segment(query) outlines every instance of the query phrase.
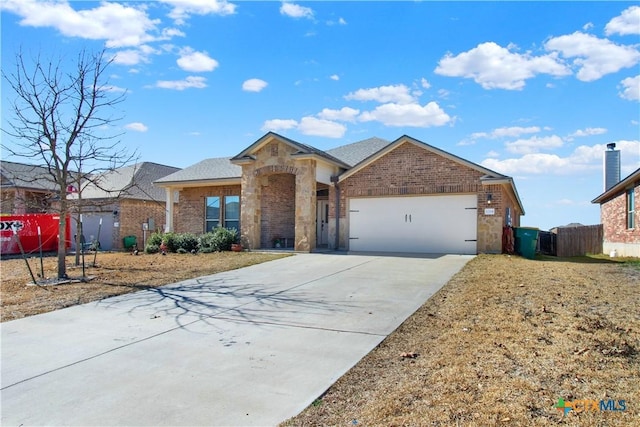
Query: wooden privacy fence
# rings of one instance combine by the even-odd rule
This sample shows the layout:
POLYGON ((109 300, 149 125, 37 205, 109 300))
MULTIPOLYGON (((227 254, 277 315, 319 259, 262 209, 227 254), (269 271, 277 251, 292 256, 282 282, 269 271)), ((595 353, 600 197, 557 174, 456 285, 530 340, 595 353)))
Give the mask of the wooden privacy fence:
POLYGON ((561 257, 583 256, 588 253, 593 254, 601 254, 603 250, 603 227, 600 223, 599 225, 572 227, 560 227, 557 229, 556 244, 556 256, 561 257))

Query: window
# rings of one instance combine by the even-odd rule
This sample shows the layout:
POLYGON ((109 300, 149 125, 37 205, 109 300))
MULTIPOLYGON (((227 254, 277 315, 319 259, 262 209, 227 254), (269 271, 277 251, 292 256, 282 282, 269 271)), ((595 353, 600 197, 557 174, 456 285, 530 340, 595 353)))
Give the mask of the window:
POLYGON ((236 195, 234 196, 226 196, 222 197, 218 196, 212 196, 206 197, 205 230, 205 232, 209 232, 221 225, 227 228, 234 228, 239 231, 240 227, 240 197, 236 195), (223 204, 221 210, 221 200, 223 204))
POLYGON ((632 188, 627 190, 626 195, 627 193, 627 229, 631 229, 635 228, 635 211, 634 188, 632 188))
POLYGON ((220 224, 220 197, 214 196, 216 197, 207 197, 206 200, 205 228, 205 232, 209 232, 211 231, 220 224))
POLYGON ((224 209, 224 226, 229 229, 234 228, 239 231, 240 209, 240 203, 239 196, 225 196, 224 199, 225 204, 224 209))

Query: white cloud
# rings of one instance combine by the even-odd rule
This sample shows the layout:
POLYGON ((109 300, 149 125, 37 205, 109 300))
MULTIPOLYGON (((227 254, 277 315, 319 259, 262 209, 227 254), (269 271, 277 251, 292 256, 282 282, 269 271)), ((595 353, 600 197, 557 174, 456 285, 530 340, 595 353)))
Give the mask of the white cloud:
POLYGON ((314 13, 312 9, 307 7, 301 6, 293 3, 287 2, 283 2, 280 8, 280 14, 295 18, 309 18, 309 19, 313 18, 314 13))
POLYGON ((505 146, 508 152, 519 154, 530 154, 545 150, 549 150, 563 146, 563 140, 559 136, 553 135, 552 136, 542 137, 534 136, 528 139, 519 139, 515 141, 505 143, 505 146))
POLYGON ((588 82, 599 79, 605 75, 616 72, 623 68, 629 68, 640 62, 640 52, 634 47, 615 44, 609 40, 598 38, 592 35, 578 32, 569 35, 565 35, 549 39, 545 44, 546 49, 560 54, 566 58, 575 58, 572 63, 578 70, 576 76, 579 80, 588 82))
POLYGON ((421 85, 424 89, 428 89, 432 86, 431 85, 427 80, 428 79, 422 78, 421 81, 421 85))
POLYGON ((133 65, 137 65, 141 63, 150 63, 150 56, 155 54, 159 54, 158 50, 148 45, 141 45, 134 49, 129 49, 121 50, 116 52, 113 59, 116 64, 132 66, 133 65))
MULTIPOLYGON (((522 157, 502 160, 490 158, 480 162, 483 166, 507 175, 545 174, 552 175, 559 175, 578 174, 590 171, 602 171, 602 165, 603 153, 606 149, 606 144, 597 144, 593 146, 578 146, 568 157, 561 157, 555 154, 537 153, 526 154, 522 157)), ((631 141, 622 140, 616 141, 617 149, 620 149, 623 162, 623 171, 635 169, 640 161, 640 140, 631 141)))
POLYGON ((126 129, 138 132, 145 132, 149 129, 148 128, 147 126, 140 122, 133 122, 124 126, 126 129))
POLYGON ((378 106, 372 111, 363 112, 358 118, 359 121, 378 121, 388 126, 401 126, 424 127, 441 126, 451 122, 451 117, 444 112, 436 102, 430 102, 423 106, 416 103, 406 104, 389 103, 378 106))
POLYGON ((259 92, 263 90, 269 84, 265 81, 260 79, 254 78, 243 81, 242 88, 244 91, 253 92, 259 92))
POLYGON ((580 137, 584 137, 603 134, 607 132, 607 129, 603 128, 587 128, 583 130, 581 129, 580 129, 569 135, 569 138, 580 137))
POLYGON ((190 88, 197 88, 199 89, 207 87, 206 78, 198 76, 189 76, 182 80, 170 81, 162 80, 156 82, 156 87, 177 90, 181 91, 190 88))
POLYGON ((292 129, 297 127, 299 123, 295 120, 289 119, 274 119, 265 121, 261 129, 261 130, 266 132, 271 131, 277 132, 278 131, 292 129))
POLYGON ((194 14, 199 15, 207 15, 211 14, 224 16, 234 14, 237 6, 224 0, 159 0, 174 7, 168 16, 172 18, 179 25, 184 24, 186 20, 189 16, 194 14))
POLYGON ((343 97, 347 100, 368 101, 376 101, 382 103, 390 103, 388 102, 404 104, 414 102, 414 97, 410 92, 409 88, 402 84, 397 85, 392 85, 366 89, 361 89, 350 93, 343 97))
POLYGON ((125 65, 136 65, 142 62, 148 62, 148 57, 138 50, 132 49, 117 51, 112 61, 116 64, 125 65))
POLYGON ((334 74, 330 76, 330 79, 336 81, 337 81, 341 78, 336 74, 334 74))
POLYGON ((515 126, 513 127, 505 127, 497 128, 488 133, 484 132, 480 132, 474 133, 470 136, 474 139, 485 138, 494 139, 508 137, 519 137, 520 135, 527 134, 536 133, 540 132, 541 128, 536 126, 526 127, 521 127, 515 126))
POLYGON ((325 108, 317 116, 322 119, 334 121, 338 121, 355 122, 357 116, 360 112, 359 110, 348 107, 343 107, 342 109, 338 110, 329 109, 325 108))
POLYGON ((331 138, 339 138, 343 137, 346 131, 346 126, 329 120, 320 119, 315 117, 308 116, 301 119, 298 129, 302 134, 307 135, 319 136, 331 138))
POLYGON ((640 100, 640 75, 636 76, 627 78, 621 81, 622 91, 618 94, 621 98, 633 101, 637 101, 640 100))
POLYGON ((190 72, 206 72, 213 71, 220 64, 214 59, 210 58, 206 52, 199 52, 187 47, 180 51, 180 58, 176 61, 179 67, 184 70, 190 72))
POLYGON ((640 34, 640 6, 632 6, 623 11, 621 15, 612 19, 605 27, 605 34, 608 35, 616 34, 623 35, 635 35, 640 34))
POLYGON ((112 2, 101 2, 99 6, 92 8, 75 11, 68 1, 47 2, 32 0, 2 0, 2 10, 18 14, 22 19, 19 24, 26 26, 39 27, 53 27, 65 36, 94 40, 105 40, 107 48, 114 48, 140 45, 158 39, 151 34, 156 32, 160 20, 152 20, 148 16, 143 5, 138 7, 112 2))
POLYGON ((509 51, 515 46, 504 48, 493 42, 485 42, 466 52, 461 53, 455 56, 449 53, 440 60, 435 70, 437 74, 454 77, 471 78, 485 89, 496 89, 519 90, 523 88, 526 80, 538 74, 548 74, 554 76, 564 76, 571 73, 569 69, 559 61, 556 53, 542 56, 534 56, 529 53, 522 54, 509 51))

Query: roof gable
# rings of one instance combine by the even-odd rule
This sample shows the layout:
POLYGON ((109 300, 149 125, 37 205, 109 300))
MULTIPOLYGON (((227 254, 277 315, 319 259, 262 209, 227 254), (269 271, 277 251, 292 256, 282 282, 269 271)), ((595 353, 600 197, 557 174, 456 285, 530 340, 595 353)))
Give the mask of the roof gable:
POLYGON ((487 179, 505 179, 510 177, 498 173, 482 166, 430 145, 406 135, 404 135, 394 141, 384 146, 376 152, 365 158, 351 168, 340 175, 340 181, 349 177, 376 161, 401 145, 405 143, 411 143, 431 152, 463 165, 471 168, 485 174, 487 179))
POLYGON ((323 151, 309 145, 303 144, 275 133, 273 132, 269 132, 263 136, 240 153, 229 160, 233 163, 241 163, 241 162, 254 159, 254 155, 266 145, 274 140, 276 140, 291 147, 295 150, 294 156, 313 155, 317 156, 329 162, 348 169, 349 165, 344 163, 343 161, 323 151))

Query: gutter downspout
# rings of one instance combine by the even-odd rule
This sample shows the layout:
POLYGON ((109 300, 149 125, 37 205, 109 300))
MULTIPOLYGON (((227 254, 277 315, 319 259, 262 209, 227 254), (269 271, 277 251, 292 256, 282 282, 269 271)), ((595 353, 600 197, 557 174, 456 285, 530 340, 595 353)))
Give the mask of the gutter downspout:
POLYGON ((338 176, 332 176, 330 181, 334 184, 335 190, 335 230, 336 228, 335 235, 335 246, 334 250, 339 250, 339 229, 340 221, 339 223, 340 205, 340 187, 338 183, 338 176))

